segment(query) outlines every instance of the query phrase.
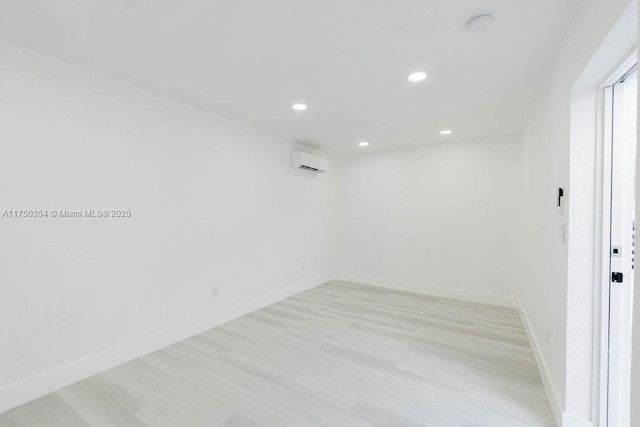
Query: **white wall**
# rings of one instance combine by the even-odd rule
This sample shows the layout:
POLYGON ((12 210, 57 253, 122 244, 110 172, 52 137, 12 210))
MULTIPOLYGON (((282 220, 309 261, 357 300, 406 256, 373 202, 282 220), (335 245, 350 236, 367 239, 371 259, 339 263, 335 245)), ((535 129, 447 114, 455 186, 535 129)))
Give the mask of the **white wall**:
MULTIPOLYGON (((565 422, 577 420, 592 420, 592 375, 594 282, 593 276, 593 250, 579 244, 594 228, 593 181, 586 181, 570 171, 570 164, 574 166, 581 162, 593 173, 595 153, 593 141, 578 138, 570 149, 571 132, 570 123, 572 89, 596 51, 630 2, 626 0, 584 0, 577 11, 559 51, 546 88, 541 94, 538 104, 532 112, 522 136, 523 151, 523 272, 519 296, 542 355, 552 390, 552 406, 564 410, 565 422), (555 207, 556 187, 565 187, 569 209, 560 214, 555 207), (571 218, 569 225, 569 245, 560 238, 561 226, 571 218), (546 330, 550 330, 550 343, 544 345, 546 330), (581 186, 569 188, 570 181, 581 186), (568 262, 571 257, 571 269, 568 262)), ((629 45, 626 50, 630 53, 633 45, 629 45)), ((590 99, 579 99, 588 104, 590 99)))
POLYGON ((503 137, 484 140, 435 144, 418 148, 341 157, 337 161, 336 175, 337 243, 336 271, 353 275, 387 279, 452 289, 505 296, 514 295, 519 269, 520 149, 518 137, 503 137))
MULTIPOLYGON (((631 401, 631 425, 635 426, 640 424, 640 274, 634 274, 634 296, 632 337, 632 348, 631 401)), ((640 173, 636 173, 636 224, 640 224, 640 207, 637 203, 640 199, 640 173)), ((640 150, 636 150, 636 172, 640 171, 640 150)), ((640 248, 640 233, 636 233, 635 247, 640 248)), ((640 123, 640 96, 638 102, 638 123, 640 123)), ((640 27, 640 7, 638 10, 638 21, 640 27)), ((637 47, 640 50, 640 37, 637 47)))
POLYGON ((592 301, 585 297, 574 301, 568 286, 568 249, 558 236, 563 217, 554 206, 556 187, 569 187, 570 89, 628 2, 624 0, 584 0, 567 34, 547 86, 529 120, 520 146, 516 137, 433 145, 399 151, 351 156, 339 159, 336 172, 311 181, 290 171, 285 158, 293 144, 0 41, 0 210, 16 208, 71 209, 132 208, 131 219, 0 219, 0 401, 18 386, 65 366, 241 304, 332 272, 333 174, 337 201, 337 271, 483 293, 520 297, 538 343, 544 343, 546 328, 551 331, 550 345, 540 347, 561 408, 581 419, 590 419, 590 375, 577 360, 588 343, 588 328, 572 329, 592 301), (523 239, 524 271, 519 275, 518 239, 523 239), (220 282, 220 297, 210 299, 210 284, 220 282), (519 222, 519 202, 523 201, 523 223, 519 222), (567 334, 578 341, 567 347, 567 334))
POLYGON ((29 382, 62 366, 115 349, 127 350, 119 347, 199 318, 279 291, 332 271, 331 231, 333 186, 330 172, 313 181, 292 170, 286 161, 293 144, 12 45, 0 41, 0 209, 132 209, 130 219, 10 219, 0 217, 0 411, 8 405, 18 385, 25 399, 35 397, 39 390, 29 390, 29 382), (219 298, 210 299, 212 283, 220 283, 219 298))

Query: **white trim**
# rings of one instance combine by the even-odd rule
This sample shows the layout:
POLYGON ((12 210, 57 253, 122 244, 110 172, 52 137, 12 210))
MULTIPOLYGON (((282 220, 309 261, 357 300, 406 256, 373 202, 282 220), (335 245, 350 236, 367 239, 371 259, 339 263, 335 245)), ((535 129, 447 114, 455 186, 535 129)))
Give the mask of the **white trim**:
POLYGON ((518 300, 518 309, 523 325, 528 337, 538 368, 547 397, 550 404, 553 416, 558 426, 564 426, 563 422, 564 414, 562 410, 563 406, 558 396, 557 390, 555 386, 540 348, 539 343, 532 328, 526 312, 520 302, 518 300))
POLYGON ((602 86, 598 88, 597 125, 598 138, 597 143, 595 196, 596 202, 596 237, 594 303, 594 368, 593 401, 593 419, 597 421, 598 425, 607 425, 609 417, 608 411, 609 407, 608 383, 609 379, 609 315, 610 300, 609 295, 610 278, 611 230, 611 203, 612 161, 611 157, 613 144, 612 128, 613 124, 613 86, 637 63, 638 53, 634 47, 634 52, 625 59, 605 81, 602 86))
POLYGON ((638 61, 638 52, 634 46, 634 51, 626 56, 626 58, 604 82, 601 87, 605 87, 612 86, 620 80, 638 61))
POLYGON ((593 408, 592 419, 597 420, 599 425, 606 425, 608 414, 607 408, 608 400, 608 365, 609 287, 610 231, 610 208, 611 188, 611 122, 605 119, 612 116, 611 88, 598 88, 597 131, 595 197, 596 225, 595 229, 594 280, 594 348, 593 362, 594 366, 593 385, 593 408))
POLYGON ((329 281, 333 279, 333 273, 328 273, 300 282, 271 293, 236 305, 225 310, 209 314, 135 341, 127 343, 58 367, 0 389, 0 413, 43 396, 96 374, 162 348, 209 329, 329 281))
POLYGON ((512 308, 519 308, 518 300, 514 297, 457 289, 441 287, 413 282, 409 282, 385 278, 373 277, 350 273, 342 272, 337 272, 334 279, 354 283, 380 287, 403 291, 456 299, 479 303, 495 305, 512 308))
POLYGON ((596 328, 594 340, 594 350, 598 352, 594 360, 594 365, 598 370, 598 376, 594 378, 595 392, 593 397, 594 401, 594 412, 593 416, 601 425, 606 426, 608 422, 609 341, 609 301, 611 233, 611 191, 612 169, 611 158, 613 141, 612 140, 612 125, 613 111, 612 87, 601 89, 602 104, 598 114, 598 119, 602 119, 602 133, 599 137, 598 144, 598 151, 601 156, 597 159, 596 172, 597 176, 596 185, 596 211, 600 213, 599 221, 596 226, 596 241, 600 246, 596 248, 596 257, 595 264, 598 275, 595 276, 594 323, 596 328))
POLYGON ((518 311, 522 320, 523 325, 528 337, 538 368, 542 381, 556 424, 563 427, 592 427, 592 422, 566 413, 562 409, 562 404, 544 358, 538 341, 534 333, 526 312, 518 300, 518 311))
MULTIPOLYGON (((604 157, 608 150, 604 150, 605 138, 604 108, 605 110, 604 87, 611 85, 632 65, 637 47, 637 33, 638 23, 637 0, 631 1, 593 55, 572 88, 572 110, 575 99, 573 94, 576 90, 583 93, 590 92, 597 97, 596 107, 591 110, 583 112, 592 122, 595 118, 596 123, 591 130, 587 129, 596 138, 595 143, 596 156, 593 175, 578 182, 578 186, 590 185, 593 190, 593 200, 595 212, 593 232, 594 248, 592 256, 594 278, 592 285, 593 306, 592 359, 591 417, 594 425, 606 425, 607 380, 606 376, 608 347, 605 337, 608 337, 608 264, 603 262, 605 256, 609 257, 609 249, 604 247, 607 242, 602 240, 607 233, 602 233, 602 226, 606 221, 606 214, 603 210, 603 202, 606 198, 603 178, 608 173, 603 169, 608 163, 604 157)), ((585 137, 575 138, 571 137, 570 150, 576 144, 585 144, 585 137)), ((586 425, 575 423, 574 417, 567 415, 570 425, 586 425)), ((568 261, 569 269, 574 261, 570 251, 568 261)), ((566 393, 570 395, 573 391, 569 385, 566 393)), ((567 329, 567 334, 573 334, 573 330, 567 329)), ((572 301, 567 300, 568 308, 572 301)))
POLYGON ((591 427, 593 426, 592 422, 563 412, 562 427, 591 427))

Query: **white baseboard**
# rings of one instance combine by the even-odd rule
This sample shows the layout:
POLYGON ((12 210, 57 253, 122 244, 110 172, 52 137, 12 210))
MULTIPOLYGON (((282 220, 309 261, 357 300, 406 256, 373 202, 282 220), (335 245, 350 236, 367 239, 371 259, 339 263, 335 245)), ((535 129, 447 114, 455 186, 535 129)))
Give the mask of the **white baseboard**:
POLYGON ((197 334, 334 279, 343 281, 404 291, 514 308, 518 309, 534 353, 541 375, 545 390, 558 426, 567 427, 592 427, 592 423, 562 412, 560 401, 526 313, 517 299, 512 297, 454 289, 416 283, 344 273, 327 273, 226 309, 192 320, 155 334, 58 367, 0 389, 0 413, 33 400, 94 375, 197 334))
POLYGON ((563 412, 562 415, 562 427, 592 427, 593 425, 591 421, 585 420, 563 412))
POLYGON ((0 413, 38 398, 89 377, 187 338, 204 331, 324 283, 333 279, 334 273, 328 273, 300 282, 274 292, 234 306, 222 311, 217 312, 189 321, 147 337, 121 345, 50 370, 7 386, 0 389, 0 413))
POLYGON ((557 425, 565 427, 574 426, 579 426, 579 424, 566 424, 564 412, 561 410, 563 406, 558 396, 555 386, 540 348, 539 342, 532 328, 527 314, 522 305, 518 302, 519 305, 518 310, 534 354, 548 400, 550 404, 553 415, 557 425))
POLYGON ((349 273, 339 272, 335 274, 335 280, 339 280, 349 282, 398 290, 442 297, 458 299, 473 302, 495 305, 512 308, 519 308, 519 304, 516 298, 507 296, 449 288, 383 278, 372 277, 349 273))

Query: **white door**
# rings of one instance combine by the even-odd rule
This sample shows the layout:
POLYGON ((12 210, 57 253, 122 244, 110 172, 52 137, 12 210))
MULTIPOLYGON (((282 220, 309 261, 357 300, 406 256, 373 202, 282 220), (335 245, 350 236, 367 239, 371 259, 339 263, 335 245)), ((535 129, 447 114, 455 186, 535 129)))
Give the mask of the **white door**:
POLYGON ((634 230, 635 180, 637 104, 637 72, 635 67, 630 70, 608 90, 608 95, 610 108, 609 125, 604 128, 610 133, 611 151, 610 211, 609 278, 608 388, 608 406, 607 411, 608 427, 630 427, 630 383, 632 300, 634 268, 634 230))

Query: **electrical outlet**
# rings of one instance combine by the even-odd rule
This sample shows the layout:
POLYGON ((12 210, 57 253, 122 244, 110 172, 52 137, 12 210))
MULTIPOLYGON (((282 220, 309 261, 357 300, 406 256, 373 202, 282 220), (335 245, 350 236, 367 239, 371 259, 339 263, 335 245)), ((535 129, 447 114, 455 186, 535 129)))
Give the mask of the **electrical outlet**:
POLYGON ((545 338, 545 342, 548 347, 550 345, 550 341, 551 337, 550 334, 550 330, 548 329, 546 329, 545 338))
POLYGON ((217 298, 219 294, 219 285, 218 283, 214 283, 211 288, 211 298, 217 298))

